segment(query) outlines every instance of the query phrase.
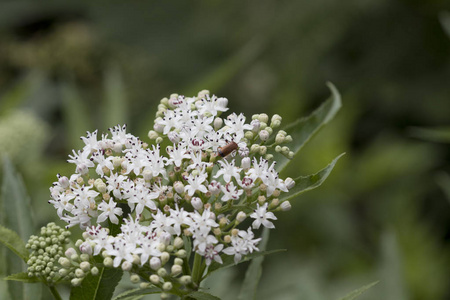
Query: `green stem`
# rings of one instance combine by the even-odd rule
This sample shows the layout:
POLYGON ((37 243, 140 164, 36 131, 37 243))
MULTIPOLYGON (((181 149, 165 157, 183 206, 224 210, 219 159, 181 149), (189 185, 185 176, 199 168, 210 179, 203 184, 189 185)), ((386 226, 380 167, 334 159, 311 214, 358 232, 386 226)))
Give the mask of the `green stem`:
POLYGON ((195 253, 194 261, 193 265, 192 274, 192 280, 193 282, 197 287, 198 288, 200 284, 202 273, 202 256, 197 253, 195 253))
POLYGON ((55 300, 62 300, 62 299, 59 293, 55 287, 56 286, 50 285, 52 286, 48 286, 55 300))

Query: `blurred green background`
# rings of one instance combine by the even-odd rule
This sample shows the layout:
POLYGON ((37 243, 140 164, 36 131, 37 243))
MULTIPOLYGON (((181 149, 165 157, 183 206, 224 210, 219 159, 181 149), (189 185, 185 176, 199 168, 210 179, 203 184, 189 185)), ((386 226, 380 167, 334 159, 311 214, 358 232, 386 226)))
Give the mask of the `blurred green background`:
MULTIPOLYGON (((419 1, 413 0, 220 1, 14 1, 0 2, 0 154, 8 154, 25 181, 35 212, 36 229, 57 217, 48 202, 50 186, 58 174, 72 174, 73 168, 65 162, 70 151, 81 146, 80 136, 97 128, 102 132, 119 123, 127 123, 130 131, 146 140, 160 99, 175 92, 191 96, 203 88, 229 99, 230 111, 243 112, 249 117, 254 113, 281 114, 285 124, 309 113, 329 96, 325 81, 332 81, 342 93, 343 107, 337 117, 306 146, 282 177, 313 173, 323 167, 340 153, 347 152, 323 186, 296 199, 292 210, 278 215, 276 230, 272 231, 269 249, 286 248, 287 252, 266 257, 258 299, 298 299, 311 300, 336 299, 359 286, 379 280, 378 284, 358 299, 365 300, 450 299, 450 200, 449 157, 450 92, 450 2, 442 0, 419 1), (444 128, 439 132, 419 129, 444 128)), ((217 274, 209 283, 212 294, 234 300, 243 277, 241 267, 217 274)))

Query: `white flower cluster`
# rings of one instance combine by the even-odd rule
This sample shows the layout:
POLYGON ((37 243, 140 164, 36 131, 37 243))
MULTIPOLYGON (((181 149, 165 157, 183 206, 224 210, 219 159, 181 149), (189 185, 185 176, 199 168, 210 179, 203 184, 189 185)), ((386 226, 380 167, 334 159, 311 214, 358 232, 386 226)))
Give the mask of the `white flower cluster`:
POLYGON ((231 114, 225 119, 220 118, 221 113, 227 111, 228 99, 208 95, 208 91, 201 91, 198 96, 190 98, 176 95, 161 100, 153 129, 149 133, 149 138, 154 144, 150 146, 126 131, 126 126, 117 126, 101 136, 95 131, 82 138, 85 145, 83 149, 69 156, 69 162, 75 164, 75 174, 69 177, 58 175, 58 180, 51 188, 51 203, 55 208, 59 217, 71 226, 77 225, 86 230, 84 235, 85 241, 79 247, 82 252, 94 255, 102 254, 111 259, 114 267, 130 269, 131 265, 143 265, 148 263, 153 270, 159 269, 172 255, 182 258, 186 257, 186 240, 192 240, 192 250, 203 257, 208 266, 213 261, 222 263, 221 254, 233 256, 236 263, 244 256, 257 250, 258 239, 251 230, 262 227, 275 228, 271 220, 277 220, 272 211, 286 210, 290 208, 289 202, 280 202, 278 198, 281 192, 287 192, 294 184, 292 179, 281 180, 275 169, 275 162, 269 162, 274 156, 267 151, 273 149, 291 158, 293 154, 288 147, 279 145, 291 141, 291 137, 280 130, 272 140, 273 129, 280 125, 281 117, 274 114, 270 123, 267 114, 255 115, 249 124, 243 114, 231 114), (237 227, 248 217, 254 219, 245 230, 237 227), (105 227, 112 228, 112 224, 118 224, 116 234, 105 227))

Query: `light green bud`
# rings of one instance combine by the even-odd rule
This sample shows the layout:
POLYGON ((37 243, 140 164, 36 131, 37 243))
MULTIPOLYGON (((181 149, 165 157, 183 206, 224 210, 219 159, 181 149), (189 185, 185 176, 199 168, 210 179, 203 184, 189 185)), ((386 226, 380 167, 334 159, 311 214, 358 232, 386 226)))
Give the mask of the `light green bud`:
MULTIPOLYGON (((275 138, 275 142, 276 144, 280 144, 284 142, 285 140, 285 136, 278 133, 275 138)), ((281 151, 281 148, 280 149, 281 151)))
POLYGON ((75 270, 75 276, 78 278, 84 278, 85 274, 85 273, 82 269, 78 268, 75 270))
POLYGON ((249 140, 253 139, 254 137, 254 133, 251 131, 247 131, 246 133, 245 131, 244 137, 249 140))
POLYGON ((88 254, 84 253, 83 253, 81 254, 80 255, 80 260, 84 262, 85 262, 89 261, 90 257, 88 254))
POLYGON ((113 259, 110 257, 106 257, 103 261, 104 266, 107 267, 113 267, 113 259))
POLYGON ((267 147, 265 146, 261 146, 259 150, 260 155, 265 155, 267 151, 267 147))
POLYGON ((156 131, 152 130, 151 129, 148 133, 148 135, 149 139, 154 140, 158 138, 159 136, 159 135, 156 131))
POLYGON ((127 272, 131 270, 132 266, 132 265, 133 264, 128 261, 124 261, 121 266, 122 270, 127 272))
POLYGON ((61 277, 67 276, 69 273, 70 272, 66 269, 62 268, 61 270, 60 268, 58 272, 61 277))
POLYGON ((130 277, 130 281, 135 284, 136 284, 140 282, 140 278, 139 275, 136 274, 132 274, 130 277))
POLYGON ((269 118, 267 114, 263 113, 261 114, 260 114, 258 118, 260 122, 266 123, 267 124, 269 120, 269 118))
POLYGON ((187 285, 191 283, 192 281, 192 277, 188 275, 183 275, 185 276, 181 276, 179 280, 182 285, 187 285))
POLYGON ((78 286, 80 286, 82 282, 82 279, 78 278, 73 278, 71 281, 71 285, 75 287, 78 286))
POLYGON ((163 265, 168 262, 170 258, 170 254, 168 252, 164 252, 160 255, 162 256, 160 257, 162 265, 163 265))
POLYGON ((252 120, 254 120, 259 118, 259 114, 256 114, 252 115, 252 120))
POLYGON ((293 140, 291 135, 287 135, 285 138, 285 142, 288 143, 292 142, 293 140))
POLYGON ((141 282, 139 286, 141 289, 145 289, 150 287, 151 285, 150 283, 146 282, 141 282))
POLYGON ((182 267, 180 265, 174 264, 171 268, 171 274, 172 276, 176 276, 180 274, 181 274, 182 270, 182 267))
POLYGON ((94 276, 97 276, 99 272, 99 269, 97 267, 93 267, 91 270, 91 274, 94 276))
POLYGON ((281 124, 281 120, 272 120, 271 125, 269 125, 273 128, 278 128, 281 124))
POLYGON ((59 264, 64 268, 69 268, 71 267, 71 263, 69 259, 64 257, 61 257, 58 261, 59 264))
POLYGON ((158 137, 157 139, 156 137, 156 143, 158 144, 162 143, 163 139, 162 137, 158 137))
POLYGON ((167 276, 167 272, 165 268, 161 268, 157 270, 157 274, 161 277, 165 277, 167 276))
POLYGON ((187 254, 186 250, 182 249, 181 249, 175 253, 176 256, 181 258, 185 258, 187 255, 187 254))
POLYGON ((262 130, 266 128, 267 127, 267 123, 263 122, 260 122, 260 126, 259 129, 262 130))
POLYGON ((161 99, 160 102, 162 104, 167 107, 169 106, 169 99, 166 97, 165 97, 161 99))
POLYGON ((163 290, 168 291, 172 289, 173 287, 172 283, 170 282, 165 282, 162 287, 163 290))
POLYGON ((160 277, 158 275, 154 274, 150 276, 149 279, 152 284, 156 284, 155 285, 160 283, 160 277))
POLYGON ((266 154, 265 157, 266 160, 272 160, 274 156, 271 154, 266 154))
POLYGON ((184 259, 179 258, 175 258, 174 260, 174 264, 177 265, 182 266, 184 261, 182 260, 184 259))
POLYGON ((250 152, 253 153, 258 153, 259 151, 260 145, 258 144, 252 144, 250 148, 250 152))
POLYGON ((292 159, 294 157, 295 153, 293 151, 289 151, 287 156, 288 156, 289 159, 292 159))
POLYGON ((165 300, 169 299, 170 295, 166 293, 164 293, 164 292, 160 294, 160 296, 161 300, 165 300))
POLYGON ((178 249, 184 246, 184 242, 182 238, 178 237, 177 236, 174 240, 174 244, 173 242, 174 247, 178 249))
POLYGON ((84 261, 80 263, 80 269, 84 271, 84 272, 88 272, 89 271, 91 266, 89 262, 85 261, 84 261))

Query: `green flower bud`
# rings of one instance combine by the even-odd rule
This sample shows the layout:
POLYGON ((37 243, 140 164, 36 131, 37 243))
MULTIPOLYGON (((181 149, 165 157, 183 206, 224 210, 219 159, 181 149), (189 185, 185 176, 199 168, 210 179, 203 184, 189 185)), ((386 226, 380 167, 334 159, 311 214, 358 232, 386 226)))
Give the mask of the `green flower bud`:
POLYGON ((84 272, 88 272, 89 271, 91 266, 89 262, 85 261, 84 261, 80 263, 80 267, 84 272))
POLYGON ((113 259, 110 257, 106 257, 103 261, 104 266, 107 267, 113 267, 113 259))
POLYGON ((168 291, 172 289, 173 287, 172 283, 170 282, 165 282, 162 287, 163 290, 168 291))
POLYGON ((260 114, 258 118, 260 122, 268 123, 269 119, 268 115, 264 113, 260 114))
POLYGON ((154 140, 158 138, 159 136, 159 135, 156 131, 152 130, 151 129, 148 133, 148 135, 149 139, 154 140))
POLYGON ((150 276, 149 279, 152 284, 156 284, 155 285, 160 283, 160 277, 157 275, 154 274, 150 276))
POLYGON ((181 265, 174 264, 171 268, 171 274, 172 276, 176 276, 180 274, 181 274, 182 270, 182 269, 181 265))
POLYGON ((135 284, 136 284, 140 282, 140 278, 139 275, 136 274, 132 274, 130 277, 130 281, 135 284))
POLYGON ((165 277, 167 276, 167 272, 165 268, 161 268, 157 270, 157 274, 161 277, 165 277))
POLYGON ((75 276, 78 278, 84 278, 85 274, 85 273, 82 269, 78 268, 75 270, 75 276))
POLYGON ((71 285, 75 287, 78 286, 80 286, 82 282, 82 279, 78 278, 73 278, 71 281, 71 285))
POLYGON ((191 276, 187 275, 183 275, 185 276, 181 276, 179 280, 179 282, 183 285, 187 285, 191 283, 192 281, 192 280, 191 276))

